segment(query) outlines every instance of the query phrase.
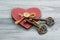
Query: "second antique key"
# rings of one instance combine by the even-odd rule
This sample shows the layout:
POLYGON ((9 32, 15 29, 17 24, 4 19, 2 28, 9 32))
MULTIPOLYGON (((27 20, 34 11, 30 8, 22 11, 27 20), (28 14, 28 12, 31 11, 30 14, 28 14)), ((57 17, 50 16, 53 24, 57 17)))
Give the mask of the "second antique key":
POLYGON ((44 24, 43 26, 36 24, 36 22, 28 20, 30 19, 25 19, 27 22, 37 27, 38 29, 37 30, 39 34, 43 34, 47 33, 47 28, 44 24))
POLYGON ((45 24, 48 24, 46 25, 51 26, 55 24, 55 22, 53 18, 51 17, 49 17, 45 19, 38 19, 32 18, 33 20, 38 21, 45 21, 45 24))

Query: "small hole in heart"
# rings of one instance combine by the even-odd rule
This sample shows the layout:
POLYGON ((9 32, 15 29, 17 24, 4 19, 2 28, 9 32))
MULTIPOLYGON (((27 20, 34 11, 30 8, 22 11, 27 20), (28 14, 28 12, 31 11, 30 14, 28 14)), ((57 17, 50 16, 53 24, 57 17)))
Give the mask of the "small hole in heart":
POLYGON ((31 16, 35 16, 34 17, 37 15, 33 12, 32 11, 31 16))

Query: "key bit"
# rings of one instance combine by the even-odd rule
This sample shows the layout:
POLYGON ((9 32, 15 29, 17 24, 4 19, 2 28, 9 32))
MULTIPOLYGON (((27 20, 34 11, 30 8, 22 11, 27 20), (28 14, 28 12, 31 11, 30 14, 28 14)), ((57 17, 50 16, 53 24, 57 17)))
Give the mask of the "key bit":
POLYGON ((22 20, 15 21, 15 24, 17 24, 22 21, 25 17, 21 14, 18 15, 23 18, 20 19, 22 20))
POLYGON ((24 15, 19 14, 20 17, 21 15, 21 19, 17 21, 15 21, 15 24, 17 24, 23 20, 24 18, 30 16, 26 13, 22 14, 24 15), (26 17, 26 15, 27 15, 27 16, 26 17))
POLYGON ((17 24, 23 20, 25 19, 23 18, 25 17, 21 18, 21 20, 15 21, 15 24, 17 24))

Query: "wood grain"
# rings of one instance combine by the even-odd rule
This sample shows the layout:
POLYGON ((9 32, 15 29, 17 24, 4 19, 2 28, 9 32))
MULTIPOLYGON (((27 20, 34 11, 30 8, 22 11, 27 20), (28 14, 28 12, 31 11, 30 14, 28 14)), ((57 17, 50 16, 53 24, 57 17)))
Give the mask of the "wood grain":
POLYGON ((60 40, 60 0, 0 0, 0 40, 60 40), (11 11, 13 8, 17 8, 18 7, 26 9, 32 7, 36 7, 40 9, 42 14, 42 18, 45 18, 50 16, 54 18, 55 20, 55 25, 51 27, 47 27, 48 29, 48 30, 47 34, 43 35, 39 35, 34 27, 33 27, 28 30, 27 30, 22 27, 18 25, 15 25, 11 17, 11 11))

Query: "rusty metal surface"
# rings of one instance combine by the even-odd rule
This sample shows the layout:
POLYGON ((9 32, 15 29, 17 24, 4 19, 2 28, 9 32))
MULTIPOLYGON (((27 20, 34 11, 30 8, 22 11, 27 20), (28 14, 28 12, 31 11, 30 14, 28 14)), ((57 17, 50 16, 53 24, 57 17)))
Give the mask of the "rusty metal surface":
POLYGON ((23 1, 19 0, 20 1, 16 0, 0 0, 0 40, 60 40, 60 1, 58 0, 46 0, 48 1, 40 0, 30 0, 32 1, 26 0, 21 0, 23 1), (39 35, 36 30, 35 27, 32 27, 28 30, 27 30, 22 27, 18 25, 15 25, 12 20, 11 15, 11 11, 14 7, 15 8, 18 7, 26 9, 32 7, 36 7, 40 9, 42 13, 42 18, 45 18, 50 16, 54 18, 55 22, 55 25, 51 27, 46 27, 48 28, 48 32, 44 35, 39 35))

